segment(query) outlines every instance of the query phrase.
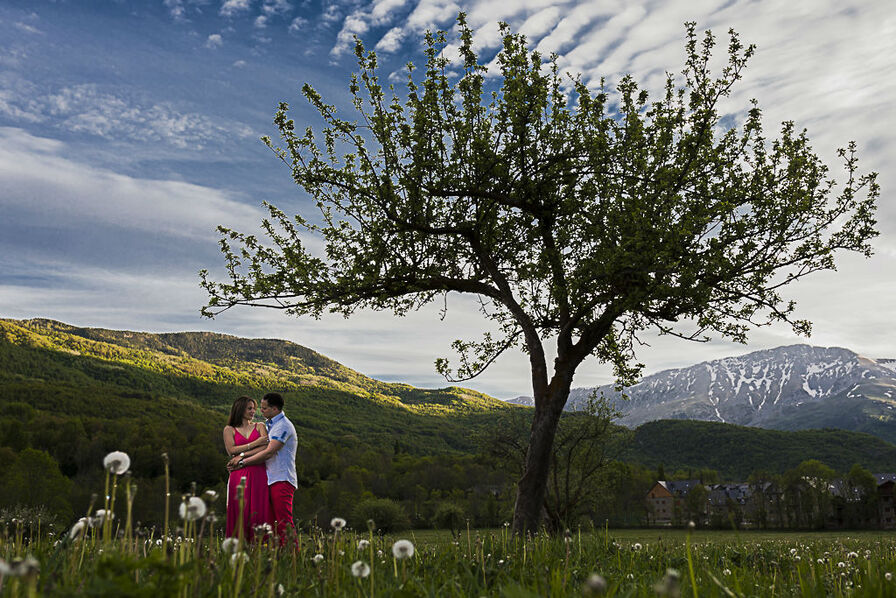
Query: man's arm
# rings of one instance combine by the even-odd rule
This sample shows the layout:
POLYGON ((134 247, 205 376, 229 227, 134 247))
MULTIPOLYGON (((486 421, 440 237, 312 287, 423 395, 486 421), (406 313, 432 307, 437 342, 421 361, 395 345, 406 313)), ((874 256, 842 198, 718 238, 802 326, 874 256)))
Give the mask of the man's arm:
POLYGON ((231 459, 228 465, 229 470, 250 465, 260 464, 273 457, 284 445, 283 441, 271 439, 264 450, 250 456, 247 456, 241 459, 237 456, 231 459))

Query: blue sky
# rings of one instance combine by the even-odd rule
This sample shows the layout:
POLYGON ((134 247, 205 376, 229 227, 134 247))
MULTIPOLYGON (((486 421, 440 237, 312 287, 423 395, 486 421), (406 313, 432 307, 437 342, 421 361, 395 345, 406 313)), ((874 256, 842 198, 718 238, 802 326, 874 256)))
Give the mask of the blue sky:
MULTIPOLYGON (((198 316, 205 299, 196 271, 221 267, 215 228, 219 223, 244 231, 256 230, 264 199, 288 211, 308 209, 304 196, 258 137, 274 133, 271 122, 278 101, 289 101, 297 123, 317 124, 300 95, 301 84, 309 81, 329 101, 345 109, 353 34, 378 51, 385 76, 397 74, 408 59, 420 62, 419 39, 425 29, 450 28, 459 9, 468 12, 480 54, 489 60, 497 49, 499 19, 527 34, 532 48, 559 54, 560 67, 591 82, 631 73, 649 89, 658 90, 666 71, 679 72, 683 58, 683 21, 693 20, 722 36, 731 26, 759 50, 729 106, 736 118, 752 96, 759 100, 770 134, 784 118, 807 128, 818 152, 836 171, 835 149, 856 140, 864 167, 881 171, 880 231, 873 259, 841 259, 839 273, 819 275, 788 292, 815 326, 810 341, 795 337, 786 327, 755 331, 747 347, 719 341, 700 345, 649 336, 639 355, 648 372, 795 342, 844 346, 871 357, 896 357, 896 210, 893 206, 896 116, 896 20, 888 1, 604 1, 521 0, 514 2, 402 0, 320 2, 292 0, 0 0, 0 317, 49 317, 78 325, 153 331, 210 330, 250 337, 282 337, 313 348, 371 376, 426 386, 444 386, 433 367, 434 358, 448 355, 451 339, 478 337, 483 325, 471 300, 453 298, 445 322, 438 319, 438 305, 399 320, 387 313, 362 312, 351 318, 296 319, 270 310, 235 309, 211 321, 198 316)), ((526 358, 512 353, 468 386, 505 398, 529 392, 526 358)), ((582 367, 574 383, 583 386, 609 381, 609 369, 594 363, 582 367)))

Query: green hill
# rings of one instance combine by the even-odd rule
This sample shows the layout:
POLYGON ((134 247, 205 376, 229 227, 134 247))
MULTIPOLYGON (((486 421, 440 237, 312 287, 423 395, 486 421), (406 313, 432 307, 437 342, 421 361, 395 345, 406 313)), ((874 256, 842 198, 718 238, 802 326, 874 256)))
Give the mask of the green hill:
POLYGON ((896 446, 869 434, 833 429, 783 431, 754 428, 722 423, 690 420, 662 420, 643 424, 634 431, 634 438, 624 458, 654 468, 662 464, 666 472, 707 468, 717 470, 723 480, 745 481, 753 471, 781 473, 811 459, 818 460, 840 472, 846 472, 857 462, 867 469, 877 472, 896 472, 896 446))
POLYGON ((428 453, 471 450, 468 427, 493 410, 510 408, 501 401, 474 391, 453 387, 433 391, 373 380, 307 348, 282 340, 246 339, 208 332, 160 334, 81 328, 47 320, 0 320, 0 399, 15 400, 17 396, 56 393, 69 397, 80 393, 119 397, 120 406, 101 405, 96 401, 54 401, 53 413, 90 416, 152 411, 153 405, 134 405, 133 394, 169 405, 169 409, 195 410, 223 427, 232 400, 243 393, 255 397, 272 390, 282 392, 287 400, 287 411, 302 433, 332 439, 342 438, 371 446, 392 445, 397 439, 406 451, 428 453))
MULTIPOLYGON (((163 509, 163 453, 168 454, 176 497, 194 481, 200 488, 222 488, 225 478, 222 432, 233 398, 243 394, 258 397, 273 389, 285 394, 286 410, 300 434, 296 515, 305 520, 349 513, 359 501, 379 496, 399 502, 425 525, 445 503, 460 504, 480 525, 498 525, 508 517, 513 501, 514 474, 478 454, 477 432, 496 426, 508 409, 523 409, 470 390, 454 387, 431 390, 373 380, 301 345, 279 340, 242 338, 202 332, 159 334, 74 327, 53 320, 0 320, 0 498, 0 512, 7 504, 55 504, 54 511, 63 521, 83 511, 102 484, 101 458, 113 449, 130 453, 139 495, 137 518, 156 522, 163 509)), ((726 480, 745 480, 754 470, 781 473, 808 459, 817 459, 844 473, 855 463, 876 471, 896 471, 896 446, 868 435, 837 430, 777 431, 698 421, 673 420, 647 423, 635 430, 630 446, 616 457, 635 466, 618 464, 605 500, 626 515, 613 520, 638 521, 640 503, 661 463, 667 472, 714 469, 726 480)))

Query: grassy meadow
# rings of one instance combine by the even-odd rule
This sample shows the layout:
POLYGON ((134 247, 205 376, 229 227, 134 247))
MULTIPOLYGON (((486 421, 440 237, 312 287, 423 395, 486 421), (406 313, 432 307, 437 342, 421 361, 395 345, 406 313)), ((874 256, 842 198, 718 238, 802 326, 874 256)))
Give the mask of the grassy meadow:
MULTIPOLYGON (((188 500, 191 506, 202 499, 202 508, 171 509, 173 532, 166 536, 130 526, 127 519, 103 518, 103 511, 64 530, 48 529, 37 520, 6 521, 0 540, 0 596, 242 596, 345 596, 349 597, 474 596, 536 597, 541 596, 896 596, 896 537, 893 533, 873 532, 732 532, 656 529, 575 529, 559 536, 537 535, 526 540, 513 536, 508 529, 406 532, 400 536, 382 535, 373 530, 313 528, 298 532, 299 551, 281 549, 259 540, 250 544, 221 538, 223 521, 213 513, 223 511, 222 497, 203 496, 188 500)), ((126 495, 123 505, 102 510, 127 511, 126 495)))

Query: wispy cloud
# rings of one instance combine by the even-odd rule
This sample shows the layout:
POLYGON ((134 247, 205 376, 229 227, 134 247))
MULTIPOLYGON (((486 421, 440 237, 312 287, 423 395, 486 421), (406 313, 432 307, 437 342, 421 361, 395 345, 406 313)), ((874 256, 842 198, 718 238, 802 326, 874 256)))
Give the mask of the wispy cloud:
POLYGON ((268 16, 277 15, 283 15, 287 14, 293 10, 291 3, 286 0, 265 0, 262 9, 263 13, 268 16))
POLYGON ((17 81, 15 87, 4 87, 0 78, 0 113, 20 122, 52 122, 55 127, 73 132, 90 134, 102 138, 163 142, 179 148, 201 148, 209 143, 235 137, 245 138, 254 135, 249 128, 238 123, 222 123, 203 114, 183 112, 168 103, 134 101, 110 92, 103 91, 93 83, 62 88, 43 96, 34 94, 21 81, 17 81))
POLYGON ((219 13, 221 16, 232 17, 248 12, 251 6, 251 0, 225 0, 221 6, 219 13))
POLYGON ((219 34, 210 34, 206 40, 205 47, 210 48, 216 48, 221 47, 223 43, 223 37, 219 34))
POLYGON ((288 31, 291 33, 297 33, 305 28, 308 23, 308 19, 301 17, 295 17, 291 22, 288 31))

